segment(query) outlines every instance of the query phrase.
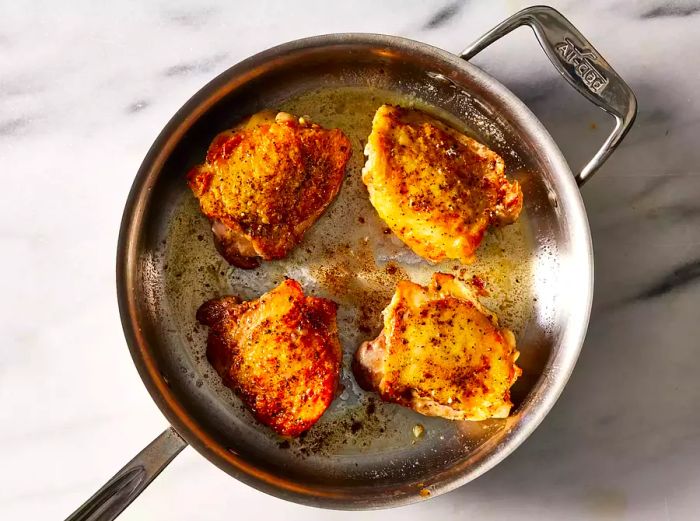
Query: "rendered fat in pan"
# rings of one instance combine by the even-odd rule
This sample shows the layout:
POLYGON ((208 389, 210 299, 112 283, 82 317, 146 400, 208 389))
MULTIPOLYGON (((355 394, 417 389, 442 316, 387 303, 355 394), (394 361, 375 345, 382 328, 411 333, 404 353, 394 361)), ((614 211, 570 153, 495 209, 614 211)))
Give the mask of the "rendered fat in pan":
POLYGON ((117 253, 117 289, 123 328, 135 365, 153 398, 171 426, 68 519, 114 519, 186 444, 190 445, 231 476, 274 496, 312 506, 357 510, 399 506, 437 496, 466 483, 496 465, 529 436, 551 408, 570 376, 585 336, 592 298, 593 260, 588 224, 578 187, 596 171, 628 131, 636 113, 636 99, 626 84, 575 28, 559 12, 544 6, 518 12, 458 55, 407 39, 375 34, 335 34, 294 41, 263 52, 230 68, 203 88, 179 110, 155 141, 137 174, 124 211, 117 253), (490 296, 485 302, 516 335, 524 374, 513 389, 514 410, 508 419, 483 422, 455 422, 421 416, 406 408, 378 402, 358 388, 348 370, 352 354, 362 340, 373 337, 380 326, 380 312, 402 276, 423 282, 436 270, 475 274, 485 279, 490 296), (469 266, 447 263, 435 266, 420 261, 384 231, 366 197, 359 175, 364 158, 362 152, 374 109, 386 102, 415 105, 443 119, 488 145, 505 159, 508 175, 522 183, 525 205, 518 224, 491 232, 478 252, 479 262, 469 266), (185 183, 184 174, 202 159, 212 137, 251 114, 270 107, 308 116, 320 125, 342 127, 353 142, 353 154, 340 195, 289 257, 247 272, 232 268, 215 252, 209 229, 185 183), (196 307, 212 296, 231 293, 254 299, 278 283, 284 275, 299 279, 308 293, 332 298, 340 303, 339 326, 345 357, 342 392, 321 420, 301 439, 282 439, 256 423, 227 387, 223 387, 204 358, 205 331, 194 323, 196 307), (497 81, 466 60, 519 25, 530 25, 555 68, 582 94, 616 119, 612 133, 582 172, 574 176, 552 138, 525 105, 497 81))

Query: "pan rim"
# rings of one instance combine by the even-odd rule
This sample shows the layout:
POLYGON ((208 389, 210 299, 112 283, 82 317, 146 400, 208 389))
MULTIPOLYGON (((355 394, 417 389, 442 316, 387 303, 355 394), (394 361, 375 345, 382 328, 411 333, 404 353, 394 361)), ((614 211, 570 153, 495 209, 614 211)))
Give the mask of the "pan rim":
POLYGON ((409 50, 436 58, 472 77, 475 82, 513 111, 515 124, 521 129, 541 148, 553 172, 557 197, 567 204, 568 228, 584 271, 580 276, 588 278, 588 284, 581 284, 579 321, 562 333, 559 344, 566 344, 566 349, 559 349, 548 363, 556 366, 556 377, 538 385, 533 391, 539 393, 538 399, 493 449, 486 452, 464 473, 431 489, 431 498, 456 489, 491 469, 516 449, 535 429, 549 412, 563 390, 578 358, 587 330, 593 295, 593 252, 587 217, 581 196, 570 169, 556 143, 538 119, 518 97, 484 71, 451 53, 424 43, 400 37, 370 33, 334 33, 295 40, 270 48, 240 62, 215 77, 190 98, 168 122, 152 144, 137 173, 126 202, 119 233, 116 270, 117 296, 123 330, 132 358, 142 380, 156 404, 169 422, 186 441, 211 462, 238 480, 273 496, 310 506, 349 510, 379 509, 406 505, 424 500, 419 494, 395 496, 386 495, 358 501, 347 495, 320 494, 316 490, 264 472, 220 446, 192 421, 163 380, 148 349, 147 343, 141 332, 134 293, 137 258, 136 247, 143 225, 149 190, 179 139, 209 107, 235 88, 236 82, 243 83, 247 73, 276 57, 302 50, 343 45, 380 45, 390 49, 409 50))

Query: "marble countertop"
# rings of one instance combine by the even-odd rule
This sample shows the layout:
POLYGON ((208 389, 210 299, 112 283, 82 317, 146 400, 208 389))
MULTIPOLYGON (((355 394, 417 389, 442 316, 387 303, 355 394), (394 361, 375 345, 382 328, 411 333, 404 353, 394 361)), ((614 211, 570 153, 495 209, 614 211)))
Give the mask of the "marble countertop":
MULTIPOLYGON (((0 153, 4 189, 0 209, 0 261, 2 342, 0 348, 0 519, 63 519, 167 425, 133 368, 120 327, 114 284, 115 246, 123 205, 137 168, 158 132, 185 100, 217 74, 247 56, 278 43, 320 33, 351 31, 390 33, 424 41, 454 52, 526 4, 521 2, 313 1, 289 3, 257 2, 75 2, 56 4, 2 0, 0 6, 0 153)), ((591 225, 596 265, 595 299, 588 335, 574 374, 556 406, 532 436, 502 464, 467 486, 433 500, 395 510, 362 514, 362 519, 586 519, 695 519, 700 511, 700 413, 700 169, 699 65, 700 3, 590 0, 554 3, 596 46, 636 92, 640 106, 637 123, 618 151, 582 190, 591 225)), ((213 520, 247 518, 262 511, 269 518, 297 520, 358 518, 358 514, 317 510, 277 500, 238 483, 188 447, 123 515, 121 519, 213 520)), ((574 169, 580 168, 608 133, 612 120, 585 102, 558 77, 526 28, 479 55, 475 62, 505 83, 533 109, 553 135, 574 169)))

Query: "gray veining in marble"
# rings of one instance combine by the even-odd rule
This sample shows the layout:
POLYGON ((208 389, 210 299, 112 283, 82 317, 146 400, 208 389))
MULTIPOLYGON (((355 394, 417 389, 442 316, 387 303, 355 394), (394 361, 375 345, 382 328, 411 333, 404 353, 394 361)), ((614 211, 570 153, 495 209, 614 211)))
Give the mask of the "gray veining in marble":
MULTIPOLYGON (((412 1, 194 2, 0 2, 0 153, 3 187, 0 215, 1 342, 0 353, 0 519, 62 519, 166 425, 141 383, 124 345, 115 298, 114 275, 115 245, 123 204, 140 161, 165 122, 198 88, 229 66, 255 52, 297 37, 340 31, 384 32, 418 39, 455 52, 508 15, 527 5, 521 2, 412 1)), ((583 189, 595 247, 596 281, 593 315, 581 358, 558 404, 532 437, 501 465, 474 482, 448 495, 398 510, 364 514, 361 519, 612 520, 700 520, 700 198, 700 105, 697 94, 700 83, 700 2, 591 0, 554 2, 596 46, 638 94, 640 113, 635 127, 615 155, 583 189)), ((528 30, 522 29, 478 56, 475 62, 500 79, 531 107, 556 139, 574 169, 583 165, 607 134, 612 120, 586 103, 556 75, 528 30)), ((359 514, 315 510, 273 499, 236 482, 188 448, 123 515, 122 519, 212 520, 249 517, 259 512, 282 519, 348 519, 359 514)))

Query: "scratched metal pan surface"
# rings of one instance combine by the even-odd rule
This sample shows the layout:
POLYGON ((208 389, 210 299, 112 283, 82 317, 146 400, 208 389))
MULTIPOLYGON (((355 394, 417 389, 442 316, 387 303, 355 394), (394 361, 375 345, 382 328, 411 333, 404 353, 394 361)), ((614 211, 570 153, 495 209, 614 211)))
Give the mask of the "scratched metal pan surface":
POLYGON ((592 251, 586 216, 574 177, 551 137, 522 102, 495 80, 457 56, 415 41, 382 35, 342 34, 300 40, 263 52, 227 70, 196 94, 172 119, 155 142, 137 176, 125 210, 118 255, 118 290, 124 330, 135 363, 154 400, 180 436, 210 461, 234 477, 272 495, 305 504, 331 508, 360 509, 396 506, 436 496, 466 483, 501 461, 531 433, 556 401, 575 363, 586 331, 592 295, 592 251), (483 422, 456 422, 422 416, 407 408, 381 402, 357 386, 350 370, 350 359, 361 341, 374 337, 381 327, 381 310, 388 303, 397 281, 405 277, 424 282, 437 270, 482 277, 489 293, 485 302, 517 336, 523 375, 512 390, 515 406, 510 418, 483 422), (228 265, 215 251, 211 231, 184 179, 188 170, 202 160, 214 135, 261 109, 279 109, 306 116, 324 126, 341 128, 352 139, 353 153, 339 197, 287 258, 245 271, 228 265), (364 159, 363 150, 375 108, 386 102, 420 107, 484 142, 505 159, 508 176, 522 183, 525 206, 518 223, 489 233, 474 264, 465 267, 455 262, 432 265, 418 258, 386 231, 369 202, 360 175, 364 159), (228 293, 254 299, 278 284, 286 276, 299 280, 307 293, 333 299, 340 305, 338 320, 343 350, 342 391, 322 418, 304 437, 284 440, 256 421, 207 363, 205 355, 206 330, 195 322, 195 310, 207 299, 228 293), (414 434, 416 424, 424 428, 421 437, 414 434))

